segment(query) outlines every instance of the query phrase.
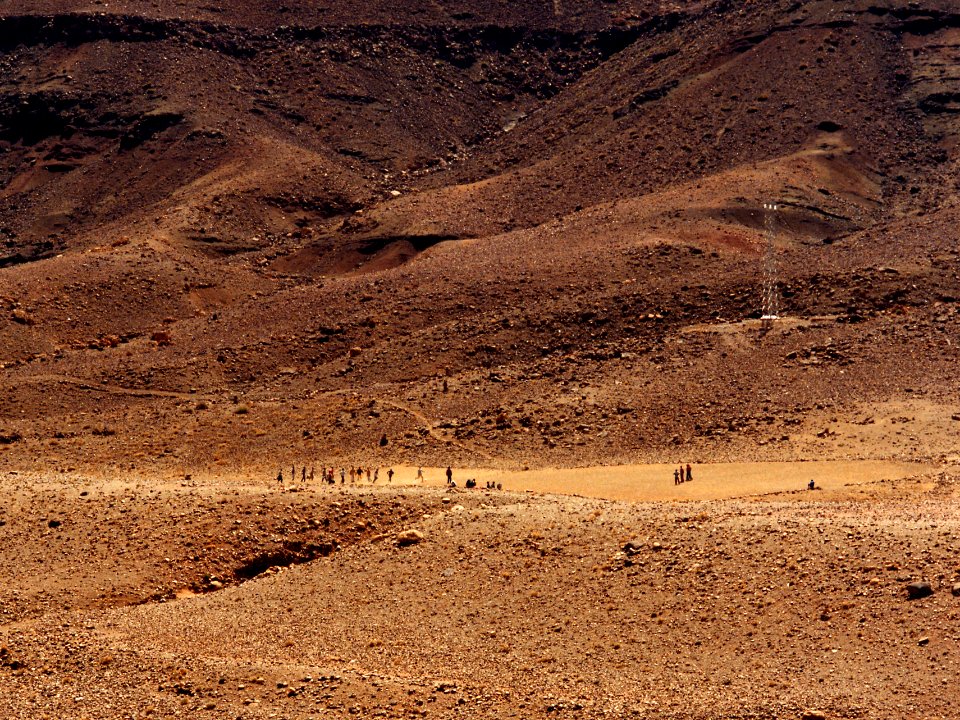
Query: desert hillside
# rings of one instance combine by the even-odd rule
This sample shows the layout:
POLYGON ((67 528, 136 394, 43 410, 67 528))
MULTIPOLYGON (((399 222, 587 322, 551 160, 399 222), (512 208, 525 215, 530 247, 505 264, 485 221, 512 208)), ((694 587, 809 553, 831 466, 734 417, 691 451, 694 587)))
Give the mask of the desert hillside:
POLYGON ((955 456, 958 258, 956 241, 960 15, 950 2, 897 3, 580 3, 469 4, 425 3, 400 11, 381 3, 293 6, 15 3, 0 17, 0 272, 3 457, 16 464, 52 468, 157 467, 171 473, 270 467, 286 461, 533 466, 696 459, 942 458, 955 456), (760 334, 764 249, 770 245, 781 321, 760 334))

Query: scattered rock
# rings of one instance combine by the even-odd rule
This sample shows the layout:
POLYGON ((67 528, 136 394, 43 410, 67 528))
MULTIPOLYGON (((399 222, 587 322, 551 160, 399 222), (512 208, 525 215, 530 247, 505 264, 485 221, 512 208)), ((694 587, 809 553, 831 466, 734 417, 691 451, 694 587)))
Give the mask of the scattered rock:
POLYGON ((906 587, 908 598, 912 600, 924 598, 933 594, 933 590, 931 584, 928 582, 917 581, 908 584, 906 587))
POLYGON ((152 334, 150 339, 158 345, 161 346, 168 346, 172 344, 172 336, 167 331, 157 331, 152 334))
POLYGON ((952 586, 951 590, 951 594, 955 597, 960 597, 960 583, 956 583, 952 586))

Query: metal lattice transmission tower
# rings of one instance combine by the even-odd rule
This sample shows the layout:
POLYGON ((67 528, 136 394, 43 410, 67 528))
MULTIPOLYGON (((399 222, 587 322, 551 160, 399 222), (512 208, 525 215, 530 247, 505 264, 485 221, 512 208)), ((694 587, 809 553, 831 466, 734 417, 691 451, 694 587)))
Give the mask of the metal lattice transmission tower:
POLYGON ((779 317, 779 295, 777 285, 777 263, 775 247, 777 204, 764 204, 765 213, 765 245, 762 262, 762 314, 761 319, 765 325, 769 325, 779 317))

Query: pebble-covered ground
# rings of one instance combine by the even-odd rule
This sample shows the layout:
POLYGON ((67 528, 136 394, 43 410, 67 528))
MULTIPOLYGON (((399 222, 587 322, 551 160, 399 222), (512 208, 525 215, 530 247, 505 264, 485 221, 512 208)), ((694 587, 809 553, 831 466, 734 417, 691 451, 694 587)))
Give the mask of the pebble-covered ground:
POLYGON ((651 504, 484 490, 353 488, 270 494, 252 486, 154 485, 133 490, 125 483, 54 484, 25 475, 16 489, 4 489, 0 649, 0 707, 8 718, 304 718, 337 717, 955 718, 958 713, 960 586, 960 506, 953 473, 818 492, 794 492, 755 498, 651 504), (907 586, 927 581, 933 594, 910 600, 907 586))

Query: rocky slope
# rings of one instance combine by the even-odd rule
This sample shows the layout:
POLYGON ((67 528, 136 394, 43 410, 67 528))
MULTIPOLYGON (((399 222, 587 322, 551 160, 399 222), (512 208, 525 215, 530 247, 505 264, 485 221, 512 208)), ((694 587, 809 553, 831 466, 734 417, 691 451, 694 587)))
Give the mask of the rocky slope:
POLYGON ((401 16, 378 4, 274 8, 18 3, 0 18, 0 309, 3 458, 18 466, 160 468, 177 473, 305 460, 523 465, 739 457, 954 457, 958 275, 956 242, 956 57, 960 17, 950 3, 930 1, 904 8, 896 3, 689 3, 581 4, 577 15, 562 3, 464 7, 435 2, 401 16), (761 249, 773 239, 782 322, 760 334, 761 249), (896 433, 903 406, 923 407, 912 433, 896 433), (889 431, 881 444, 860 420, 872 416, 889 431))

